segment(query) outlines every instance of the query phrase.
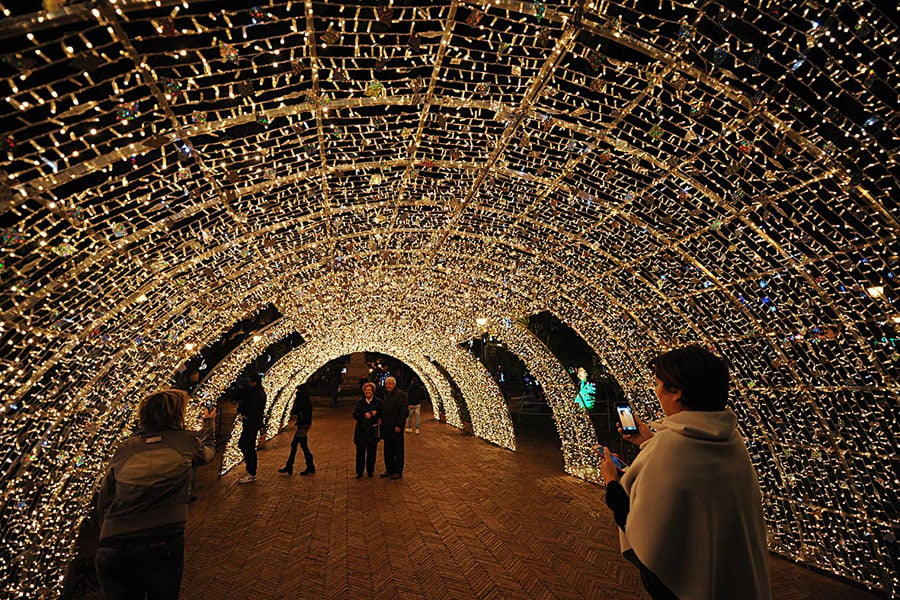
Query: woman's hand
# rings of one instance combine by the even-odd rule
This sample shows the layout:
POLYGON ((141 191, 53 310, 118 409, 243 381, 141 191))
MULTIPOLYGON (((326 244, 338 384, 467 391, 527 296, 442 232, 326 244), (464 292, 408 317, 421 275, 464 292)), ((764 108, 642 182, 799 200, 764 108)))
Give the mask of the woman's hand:
POLYGON ((634 414, 633 417, 639 429, 638 433, 632 434, 628 434, 624 433, 620 423, 617 426, 618 431, 624 439, 636 445, 640 445, 652 438, 654 434, 653 433, 646 424, 641 421, 637 414, 634 414))
POLYGON ((619 478, 620 472, 613 462, 612 457, 613 455, 608 448, 598 445, 593 446, 593 450, 602 457, 600 468, 601 476, 607 485, 612 481, 617 481, 619 478))
POLYGON ((373 416, 371 411, 369 411, 365 413, 365 418, 368 419, 372 418, 372 416, 373 416))
POLYGON ((217 408, 215 407, 211 407, 210 409, 206 409, 204 414, 202 418, 205 420, 208 419, 215 419, 217 412, 217 408))

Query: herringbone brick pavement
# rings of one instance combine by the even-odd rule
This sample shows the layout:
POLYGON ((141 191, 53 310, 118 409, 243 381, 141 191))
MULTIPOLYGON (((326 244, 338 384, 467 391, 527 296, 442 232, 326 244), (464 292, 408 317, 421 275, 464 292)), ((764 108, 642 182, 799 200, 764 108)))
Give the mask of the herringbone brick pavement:
MULTIPOLYGON (((269 449, 261 452, 258 482, 240 486, 241 466, 218 480, 212 467, 200 469, 199 499, 192 507, 186 534, 186 561, 182 592, 183 599, 419 599, 645 599, 636 570, 619 555, 616 526, 603 502, 603 489, 564 475, 560 451, 545 441, 520 441, 519 453, 509 452, 423 417, 422 435, 406 434, 406 467, 403 480, 355 479, 350 408, 317 407, 309 437, 318 472, 301 478, 302 454, 293 477, 276 473, 288 456, 291 430, 268 442, 269 449)), ((832 598, 869 600, 875 596, 773 557, 773 584, 778 600, 832 598)), ((384 469, 379 446, 378 472, 384 469)))

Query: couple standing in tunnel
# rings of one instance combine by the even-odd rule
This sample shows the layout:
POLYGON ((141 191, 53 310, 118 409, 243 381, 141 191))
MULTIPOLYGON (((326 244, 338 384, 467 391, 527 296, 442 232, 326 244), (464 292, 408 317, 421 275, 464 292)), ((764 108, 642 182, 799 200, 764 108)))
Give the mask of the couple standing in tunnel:
POLYGON ((402 478, 405 457, 404 427, 409 414, 407 394, 399 389, 395 377, 385 378, 385 395, 382 401, 375 396, 376 388, 374 383, 366 382, 362 384, 363 396, 354 408, 353 417, 357 422, 354 432, 354 443, 356 447, 356 478, 362 478, 364 469, 370 478, 374 475, 375 458, 379 439, 385 440, 384 451, 385 472, 381 474, 382 478, 390 478, 394 480, 402 478))
MULTIPOLYGON (((354 433, 354 443, 356 447, 356 478, 362 478, 364 470, 373 477, 378 442, 382 438, 385 442, 384 451, 385 471, 381 478, 402 479, 405 455, 404 426, 409 415, 407 394, 399 389, 395 377, 388 377, 385 381, 385 396, 383 401, 376 397, 376 385, 368 381, 362 385, 362 397, 354 408, 353 417, 357 422, 354 433)), ((306 383, 298 386, 292 412, 297 418, 295 435, 292 440, 290 454, 284 467, 278 473, 292 474, 298 445, 302 448, 307 467, 300 475, 310 475, 315 473, 314 459, 308 444, 308 433, 312 423, 312 404, 306 383)), ((248 473, 251 465, 247 463, 248 473)))
POLYGON ((364 471, 371 478, 374 474, 377 446, 380 439, 385 439, 384 455, 385 472, 381 474, 381 478, 401 479, 403 470, 405 454, 404 449, 403 426, 409 413, 406 394, 398 388, 394 377, 387 377, 385 381, 385 395, 383 401, 376 396, 376 385, 371 382, 364 382, 361 387, 363 395, 354 408, 353 417, 356 421, 354 433, 354 443, 356 447, 356 479, 362 478, 364 471))

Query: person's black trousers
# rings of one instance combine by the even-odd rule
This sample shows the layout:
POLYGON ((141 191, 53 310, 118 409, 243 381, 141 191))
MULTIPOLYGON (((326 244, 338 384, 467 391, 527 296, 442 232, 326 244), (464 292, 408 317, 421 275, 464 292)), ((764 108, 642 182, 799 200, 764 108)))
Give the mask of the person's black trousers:
POLYGON ((364 471, 370 476, 374 474, 378 442, 377 438, 368 443, 362 444, 356 444, 356 473, 361 476, 364 471))
POLYGON ((393 431, 389 431, 385 432, 385 438, 384 455, 386 472, 392 474, 402 474, 404 466, 404 458, 405 448, 403 431, 401 426, 401 432, 397 433, 393 431))
POLYGON ((313 456, 308 445, 308 437, 305 431, 303 435, 295 435, 292 440, 290 453, 286 465, 290 469, 292 469, 294 464, 298 444, 299 444, 303 452, 306 463, 308 468, 313 466, 313 456))
POLYGON ((258 458, 257 455, 257 447, 259 428, 253 427, 249 427, 245 424, 238 442, 238 446, 243 455, 247 472, 251 475, 256 475, 258 458))
POLYGON ((95 563, 98 579, 106 600, 130 600, 148 598, 155 600, 177 600, 179 596, 184 560, 184 540, 182 535, 172 540, 103 546, 97 549, 95 563))

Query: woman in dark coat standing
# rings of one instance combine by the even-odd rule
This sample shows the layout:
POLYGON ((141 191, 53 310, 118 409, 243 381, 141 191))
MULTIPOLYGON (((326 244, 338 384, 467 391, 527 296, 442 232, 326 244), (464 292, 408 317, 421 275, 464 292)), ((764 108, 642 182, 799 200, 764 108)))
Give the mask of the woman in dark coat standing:
POLYGON ((374 383, 368 382, 362 385, 363 396, 356 404, 353 414, 356 424, 354 435, 354 442, 356 446, 356 479, 362 478, 364 469, 369 477, 373 477, 379 437, 382 407, 382 403, 375 395, 376 388, 374 383))
POLYGON ((291 413, 296 415, 296 431, 292 440, 290 454, 286 464, 279 472, 283 473, 292 474, 298 443, 301 447, 306 461, 306 468, 300 475, 310 475, 315 473, 315 467, 312 454, 308 445, 308 432, 311 427, 312 417, 312 404, 306 383, 297 386, 295 400, 291 413))

